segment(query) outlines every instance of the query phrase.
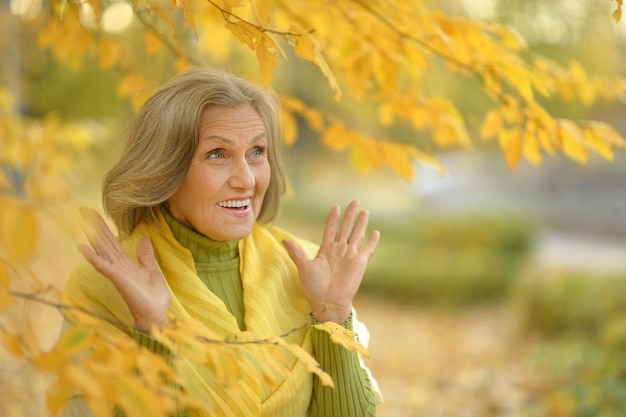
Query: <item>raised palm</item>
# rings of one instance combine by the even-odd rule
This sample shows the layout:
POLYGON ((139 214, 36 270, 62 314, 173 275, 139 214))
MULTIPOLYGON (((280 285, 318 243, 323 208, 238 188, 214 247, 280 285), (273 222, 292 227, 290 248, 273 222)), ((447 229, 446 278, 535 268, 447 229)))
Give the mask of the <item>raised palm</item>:
POLYGON ((168 323, 167 314, 171 301, 171 295, 155 259, 152 244, 148 238, 142 238, 137 245, 137 263, 126 253, 103 219, 96 211, 82 208, 81 213, 85 222, 84 230, 91 245, 80 245, 79 249, 83 255, 92 266, 111 281, 126 303, 134 319, 135 329, 148 333, 152 325, 162 326, 168 323))
POLYGON ((380 235, 378 231, 373 231, 365 242, 366 231, 369 218, 369 212, 365 211, 358 212, 358 202, 354 201, 347 206, 343 221, 340 220, 340 209, 337 205, 331 209, 327 220, 320 248, 315 258, 309 259, 299 245, 292 241, 287 240, 283 242, 290 256, 297 266, 300 276, 304 294, 310 304, 313 315, 318 321, 334 321, 342 324, 349 316, 353 299, 362 281, 369 259, 373 254, 379 241, 380 235))

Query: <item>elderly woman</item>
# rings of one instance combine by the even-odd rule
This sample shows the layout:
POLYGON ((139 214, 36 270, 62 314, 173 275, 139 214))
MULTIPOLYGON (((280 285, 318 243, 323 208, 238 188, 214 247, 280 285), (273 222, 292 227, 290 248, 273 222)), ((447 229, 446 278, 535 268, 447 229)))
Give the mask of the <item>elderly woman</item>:
MULTIPOLYGON (((65 292, 84 303, 91 310, 126 323, 134 323, 134 328, 118 328, 157 353, 164 349, 149 336, 151 327, 168 325, 168 312, 176 317, 193 317, 221 336, 231 336, 247 330, 262 338, 284 334, 312 319, 321 322, 332 321, 353 329, 352 301, 380 237, 376 230, 366 237, 368 214, 352 201, 341 218, 339 206, 330 211, 320 247, 306 242, 268 223, 277 216, 285 185, 276 99, 266 91, 236 76, 217 71, 196 68, 171 80, 146 102, 127 133, 126 147, 119 161, 109 171, 103 185, 103 205, 119 231, 119 242, 99 217, 97 232, 81 250, 87 261, 77 267, 67 284, 65 292)), ((255 379, 247 379, 248 388, 234 396, 205 371, 209 410, 182 410, 177 414, 192 416, 374 416, 379 395, 374 381, 357 354, 331 342, 328 333, 309 327, 289 335, 289 342, 297 343, 316 357, 322 368, 333 377, 335 388, 324 387, 295 357, 287 381, 270 386, 255 379)), ((89 415, 79 398, 70 402, 65 416, 89 415)))

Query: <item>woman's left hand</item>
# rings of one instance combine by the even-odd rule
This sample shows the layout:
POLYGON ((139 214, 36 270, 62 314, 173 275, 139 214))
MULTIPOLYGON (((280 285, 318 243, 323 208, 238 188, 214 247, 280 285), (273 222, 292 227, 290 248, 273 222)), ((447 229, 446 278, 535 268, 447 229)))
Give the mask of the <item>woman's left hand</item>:
POLYGON ((328 216, 321 246, 315 258, 309 259, 302 248, 294 242, 288 240, 282 241, 289 254, 296 265, 300 275, 303 291, 310 305, 314 318, 321 322, 332 321, 342 324, 348 319, 352 308, 352 301, 362 281, 368 261, 373 254, 379 241, 380 235, 379 231, 373 231, 365 242, 366 231, 369 218, 369 212, 365 211, 358 212, 359 202, 353 200, 347 207, 342 222, 339 206, 332 207, 328 216))

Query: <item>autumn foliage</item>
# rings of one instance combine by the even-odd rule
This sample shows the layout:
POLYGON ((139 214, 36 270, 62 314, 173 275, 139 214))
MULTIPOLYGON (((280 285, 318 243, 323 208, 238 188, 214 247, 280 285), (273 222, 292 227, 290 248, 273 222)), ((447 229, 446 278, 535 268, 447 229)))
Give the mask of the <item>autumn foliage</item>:
MULTIPOLYGON (((615 100, 626 96, 626 80, 593 76, 575 61, 563 65, 529 50, 523 38, 512 27, 453 16, 431 9, 419 1, 313 0, 274 1, 204 0, 143 0, 115 2, 50 0, 38 14, 23 16, 22 23, 36 29, 38 46, 60 64, 78 68, 86 58, 96 58, 101 71, 117 71, 124 75, 116 89, 119 97, 140 106, 160 82, 152 78, 148 63, 166 55, 173 75, 196 65, 221 65, 242 45, 258 64, 258 81, 271 87, 280 61, 306 60, 326 78, 329 94, 338 101, 347 95, 375 106, 378 122, 383 128, 405 123, 418 132, 427 132, 435 149, 472 148, 477 134, 481 141, 497 141, 508 166, 513 170, 523 159, 538 166, 545 157, 559 153, 584 164, 592 153, 611 161, 615 150, 626 146, 620 133, 604 121, 574 120, 552 116, 544 104, 555 98, 591 105, 600 100, 615 100), (443 66, 451 77, 465 77, 477 81, 493 106, 483 114, 476 132, 470 130, 465 116, 449 98, 428 92, 423 84, 426 73, 443 66), (114 6, 121 13, 130 13, 131 25, 125 34, 107 26, 114 6)), ((101 334, 90 325, 94 320, 107 320, 80 309, 51 284, 39 280, 29 267, 37 248, 39 216, 71 195, 72 185, 66 178, 77 174, 72 162, 93 144, 93 134, 84 126, 64 122, 53 116, 40 120, 29 120, 16 112, 9 92, 0 89, 0 314, 6 314, 29 302, 46 305, 77 324, 49 349, 42 347, 33 334, 16 325, 0 320, 0 333, 5 349, 14 357, 30 362, 37 371, 57 377, 47 393, 47 409, 55 415, 72 392, 82 393, 96 416, 108 416, 116 404, 130 416, 166 416, 180 406, 196 406, 201 399, 184 375, 174 371, 182 357, 212 365, 221 382, 236 389, 239 366, 251 367, 270 383, 277 374, 289 372, 280 365, 283 355, 295 355, 309 363, 311 371, 333 384, 306 353, 284 342, 281 335, 269 340, 225 340, 194 323, 177 323, 154 332, 156 339, 170 349, 173 361, 141 349, 132 339, 101 334), (237 348, 243 344, 258 344, 264 352, 262 361, 241 354, 237 348)), ((282 96, 282 117, 285 143, 290 146, 298 139, 300 122, 316 133, 327 150, 348 152, 357 171, 386 167, 408 180, 413 179, 415 161, 446 171, 434 154, 409 141, 391 137, 371 137, 327 111, 315 107, 296 97, 282 96)), ((354 335, 324 327, 338 341, 365 354, 354 335)), ((613 18, 619 23, 622 11, 622 0, 616 0, 613 18)))

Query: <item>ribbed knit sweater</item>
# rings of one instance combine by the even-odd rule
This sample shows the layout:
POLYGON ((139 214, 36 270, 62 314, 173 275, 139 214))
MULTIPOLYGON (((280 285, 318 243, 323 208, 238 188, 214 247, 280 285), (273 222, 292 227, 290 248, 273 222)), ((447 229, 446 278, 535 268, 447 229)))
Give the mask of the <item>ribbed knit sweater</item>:
MULTIPOLYGON (((331 341, 327 332, 313 329, 313 352, 322 369, 332 377, 335 384, 335 388, 325 387, 315 376, 309 412, 310 417, 323 417, 338 416, 345 417, 376 416, 376 401, 369 377, 360 364, 357 352, 348 350, 331 341)), ((254 329, 246 329, 244 323, 245 311, 244 307, 242 279, 239 268, 240 260, 237 240, 221 242, 212 240, 191 230, 178 222, 166 210, 162 210, 166 221, 170 227, 174 236, 179 243, 190 251, 193 257, 198 276, 209 289, 223 301, 229 311, 236 319, 240 329, 254 331, 254 329)), ((136 333, 136 338, 139 343, 153 349, 158 349, 151 338, 136 333)), ((352 320, 345 325, 352 330, 352 320)))

